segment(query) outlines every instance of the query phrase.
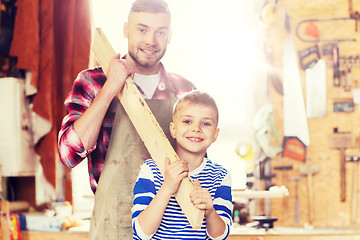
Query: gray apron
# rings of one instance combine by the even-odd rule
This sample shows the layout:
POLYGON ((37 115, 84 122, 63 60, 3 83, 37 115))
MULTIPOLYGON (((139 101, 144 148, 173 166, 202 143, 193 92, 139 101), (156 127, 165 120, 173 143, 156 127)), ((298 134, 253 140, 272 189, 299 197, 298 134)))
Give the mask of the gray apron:
MULTIPOLYGON (((108 150, 106 155, 104 167, 100 177, 95 196, 95 203, 90 224, 89 240, 121 240, 132 239, 133 233, 132 224, 131 209, 133 205, 133 190, 141 165, 145 160, 151 157, 131 122, 123 107, 119 102, 118 104, 108 150)), ((174 147, 174 140, 170 137, 169 126, 172 115, 172 108, 176 99, 173 95, 167 100, 146 100, 152 112, 168 138, 174 147)))

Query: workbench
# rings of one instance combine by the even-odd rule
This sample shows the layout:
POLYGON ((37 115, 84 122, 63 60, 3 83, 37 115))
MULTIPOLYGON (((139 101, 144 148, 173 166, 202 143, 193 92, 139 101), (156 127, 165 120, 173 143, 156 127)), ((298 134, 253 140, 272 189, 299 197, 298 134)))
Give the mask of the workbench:
POLYGON ((88 232, 73 232, 69 231, 51 232, 31 231, 21 231, 21 239, 24 240, 88 240, 88 232))
MULTIPOLYGON (((340 240, 360 240, 360 231, 344 230, 307 230, 300 228, 276 228, 279 229, 274 231, 270 230, 268 231, 264 231, 253 229, 247 230, 243 228, 242 229, 238 229, 234 228, 236 229, 232 229, 230 236, 226 239, 231 240, 340 240)), ((24 231, 23 231, 21 233, 21 239, 24 240, 88 240, 88 232, 73 232, 69 231, 53 232, 24 231)))
POLYGON ((231 229, 231 233, 227 240, 341 240, 360 240, 360 231, 356 229, 320 229, 289 228, 281 228, 281 227, 268 230, 251 228, 236 227, 231 229))

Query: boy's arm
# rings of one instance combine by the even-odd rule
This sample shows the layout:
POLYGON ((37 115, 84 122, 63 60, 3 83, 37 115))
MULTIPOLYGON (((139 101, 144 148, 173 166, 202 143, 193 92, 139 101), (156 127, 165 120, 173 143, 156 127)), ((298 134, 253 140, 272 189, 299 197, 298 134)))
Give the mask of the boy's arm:
POLYGON ((226 239, 229 233, 229 228, 231 224, 232 199, 231 194, 231 181, 230 176, 229 174, 223 179, 222 184, 215 194, 214 201, 212 199, 211 195, 207 189, 201 187, 200 183, 196 178, 194 182, 196 188, 191 194, 191 199, 193 203, 197 208, 205 210, 206 226, 207 232, 209 236, 213 239, 226 239))
POLYGON ((156 232, 161 222, 164 213, 171 197, 174 192, 176 192, 182 179, 188 175, 188 169, 187 162, 182 160, 176 161, 170 164, 169 158, 165 160, 165 175, 164 182, 155 196, 151 201, 147 207, 139 214, 137 220, 142 230, 146 235, 150 236, 156 232))
POLYGON ((210 210, 206 211, 205 217, 206 219, 206 227, 208 235, 214 239, 223 239, 222 236, 225 235, 226 229, 227 227, 224 221, 220 217, 213 207, 210 210))

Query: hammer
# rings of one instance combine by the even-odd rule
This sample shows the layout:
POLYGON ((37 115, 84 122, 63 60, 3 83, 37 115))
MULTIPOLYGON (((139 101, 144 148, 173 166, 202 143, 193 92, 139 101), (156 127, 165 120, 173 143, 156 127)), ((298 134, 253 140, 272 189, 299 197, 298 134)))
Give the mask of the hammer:
POLYGON ((345 152, 346 148, 350 148, 355 146, 356 140, 356 139, 355 135, 348 133, 342 133, 336 132, 331 136, 330 141, 330 146, 339 150, 340 150, 340 185, 341 193, 340 195, 343 202, 346 200, 346 183, 345 179, 346 175, 345 160, 345 152))
MULTIPOLYGON (((274 171, 275 170, 283 171, 282 176, 282 183, 284 186, 287 181, 288 181, 287 176, 287 171, 294 169, 292 165, 286 165, 284 166, 280 166, 274 167, 274 171)), ((287 219, 288 203, 288 198, 283 198, 282 201, 283 205, 282 214, 284 219, 287 219)))
POLYGON ((298 181, 302 179, 302 176, 293 176, 295 177, 291 177, 290 180, 295 181, 295 221, 298 225, 300 222, 300 213, 299 202, 298 185, 298 181))
POLYGON ((315 174, 320 171, 319 165, 309 162, 308 163, 301 165, 299 169, 301 173, 307 176, 308 188, 309 209, 308 214, 309 212, 309 220, 310 224, 312 224, 314 217, 314 208, 313 189, 313 184, 312 179, 314 174, 315 174))

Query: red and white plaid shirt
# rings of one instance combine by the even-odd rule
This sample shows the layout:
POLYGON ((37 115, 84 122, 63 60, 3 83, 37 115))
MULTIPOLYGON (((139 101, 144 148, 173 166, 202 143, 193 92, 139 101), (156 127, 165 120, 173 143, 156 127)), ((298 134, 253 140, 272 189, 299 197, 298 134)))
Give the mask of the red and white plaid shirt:
MULTIPOLYGON (((74 123, 85 111, 91 104, 96 96, 100 91, 106 80, 106 77, 101 68, 83 70, 76 78, 72 89, 65 100, 65 104, 68 114, 64 117, 58 139, 58 150, 61 162, 67 167, 72 168, 79 164, 84 158, 90 155, 88 162, 88 168, 91 188, 95 194, 97 185, 104 163, 114 119, 116 111, 115 98, 111 103, 104 118, 99 134, 96 145, 93 149, 86 151, 79 137, 74 129, 74 123)), ((155 92, 152 99, 169 99, 169 91, 174 93, 176 97, 182 94, 190 91, 195 88, 193 84, 182 77, 178 75, 170 73, 166 73, 162 64, 160 68, 161 79, 155 92), (167 79, 168 84, 165 84, 167 79)), ((144 98, 146 97, 141 88, 138 87, 144 98)))

